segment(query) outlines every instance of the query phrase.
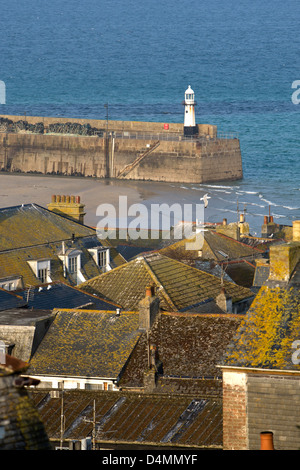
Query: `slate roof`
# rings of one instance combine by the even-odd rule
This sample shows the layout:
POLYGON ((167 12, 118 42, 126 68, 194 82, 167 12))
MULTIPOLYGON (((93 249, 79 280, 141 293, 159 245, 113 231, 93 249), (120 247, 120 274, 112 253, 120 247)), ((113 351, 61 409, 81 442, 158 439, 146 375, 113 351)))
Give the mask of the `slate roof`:
MULTIPOLYGON (((125 262, 124 258, 111 246, 107 240, 99 240, 95 230, 91 228, 48 210, 36 204, 27 204, 23 206, 17 206, 0 209, 0 279, 10 276, 22 275, 24 287, 28 285, 39 285, 40 283, 29 266, 28 261, 43 259, 51 259, 51 281, 64 281, 62 263, 58 257, 62 247, 62 242, 65 241, 65 249, 74 248, 82 250, 82 272, 86 279, 91 278, 102 272, 89 254, 88 249, 97 246, 104 246, 110 248, 111 267, 116 267, 125 262)), ((70 284, 74 283, 71 277, 67 275, 66 279, 70 284)))
POLYGON ((0 289, 0 311, 18 307, 24 306, 26 303, 21 295, 17 295, 16 293, 5 290, 1 288, 0 289))
POLYGON ((270 266, 266 263, 267 264, 260 264, 256 266, 253 281, 253 286, 260 287, 268 280, 270 270, 270 266))
MULTIPOLYGON (((127 310, 136 310, 139 301, 144 297, 146 286, 153 284, 157 289, 156 293, 161 298, 161 308, 170 311, 179 311, 197 307, 208 301, 214 300, 220 292, 221 287, 219 278, 158 253, 151 253, 137 258, 121 266, 81 284, 79 288, 87 292, 99 295, 120 304, 127 310)), ((248 289, 224 280, 224 286, 228 294, 232 296, 233 302, 251 298, 254 294, 248 289)))
MULTIPOLYGON (((141 450, 149 448, 172 449, 190 448, 217 449, 222 449, 222 404, 220 399, 210 399, 197 395, 157 395, 117 392, 97 392, 77 390, 64 390, 64 410, 65 422, 64 445, 68 447, 68 441, 81 439, 92 436, 94 405, 95 404, 96 438, 96 445, 100 445, 100 449, 118 449, 118 443, 121 449, 136 449, 141 450)), ((43 421, 48 435, 52 441, 60 441, 61 413, 61 400, 50 396, 49 392, 45 390, 35 390, 31 392, 32 398, 43 421)))
MULTIPOLYGON (((244 243, 236 240, 221 233, 216 232, 212 230, 207 230, 203 232, 204 239, 203 242, 203 246, 199 248, 202 252, 202 259, 212 259, 218 261, 243 259, 254 259, 262 255, 262 250, 244 243)), ((187 250, 186 247, 187 240, 183 239, 160 250, 161 253, 168 256, 194 257, 198 258, 199 256, 197 251, 191 250, 187 250)))
POLYGON ((46 284, 34 287, 28 291, 29 290, 18 291, 18 294, 26 305, 30 308, 39 309, 44 309, 73 308, 82 308, 98 310, 115 310, 121 306, 104 300, 94 295, 88 294, 73 286, 68 285, 64 283, 52 283, 50 284, 46 284))
POLYGON ((116 248, 119 254, 123 256, 123 258, 127 261, 129 261, 135 257, 146 252, 153 251, 153 249, 151 248, 142 247, 131 245, 121 244, 123 245, 117 245, 116 248))
POLYGON ((96 231, 84 225, 50 211, 37 204, 25 204, 25 205, 9 207, 0 209, 0 243, 1 251, 19 248, 46 244, 64 240, 71 238, 72 232, 77 237, 93 236, 96 231))
POLYGON ((34 375, 98 377, 117 378, 134 347, 140 335, 138 314, 127 312, 118 317, 114 312, 69 309, 55 311, 56 315, 54 320, 30 363, 28 374, 34 375))
MULTIPOLYGON (((26 326, 34 326, 42 320, 50 319, 53 315, 52 311, 47 309, 42 309, 44 310, 38 309, 39 310, 34 309, 22 308, 11 308, 6 310, 2 310, 0 313, 0 339, 1 337, 1 325, 26 326)), ((27 337, 28 341, 32 338, 28 338, 27 337)))
POLYGON ((208 314, 161 312, 152 326, 148 339, 144 333, 140 338, 121 377, 119 385, 124 388, 129 387, 143 387, 143 375, 148 363, 148 343, 156 347, 156 353, 158 377, 156 393, 201 393, 206 396, 221 396, 222 390, 220 370, 218 366, 227 347, 231 342, 242 320, 242 315, 226 314, 208 314))

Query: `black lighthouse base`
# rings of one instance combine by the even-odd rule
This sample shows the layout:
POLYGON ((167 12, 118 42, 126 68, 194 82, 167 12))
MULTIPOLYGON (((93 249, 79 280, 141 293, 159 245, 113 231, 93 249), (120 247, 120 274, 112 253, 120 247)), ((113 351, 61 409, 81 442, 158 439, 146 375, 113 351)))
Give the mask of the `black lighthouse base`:
POLYGON ((196 136, 198 133, 198 127, 196 126, 184 126, 184 136, 196 136))

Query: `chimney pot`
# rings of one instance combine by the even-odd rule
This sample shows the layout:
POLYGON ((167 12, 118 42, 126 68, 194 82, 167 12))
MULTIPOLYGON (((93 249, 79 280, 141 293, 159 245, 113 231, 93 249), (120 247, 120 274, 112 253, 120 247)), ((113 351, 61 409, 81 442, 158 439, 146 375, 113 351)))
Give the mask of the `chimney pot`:
POLYGON ((56 195, 52 195, 52 199, 51 197, 52 202, 56 202, 56 195))
POLYGON ((75 200, 77 204, 78 203, 79 205, 80 201, 80 196, 76 196, 75 200))
POLYGON ((75 196, 71 195, 71 203, 73 204, 75 201, 75 196))
POLYGON ((268 216, 264 216, 264 225, 267 225, 268 223, 268 216))
POLYGON ((273 433, 269 431, 265 431, 260 433, 261 446, 261 450, 274 450, 273 437, 273 433))
POLYGON ((225 218, 223 218, 223 223, 222 221, 223 225, 227 225, 227 219, 225 218))
POLYGON ((146 297, 152 297, 153 293, 152 295, 152 288, 151 286, 147 286, 146 289, 146 297))

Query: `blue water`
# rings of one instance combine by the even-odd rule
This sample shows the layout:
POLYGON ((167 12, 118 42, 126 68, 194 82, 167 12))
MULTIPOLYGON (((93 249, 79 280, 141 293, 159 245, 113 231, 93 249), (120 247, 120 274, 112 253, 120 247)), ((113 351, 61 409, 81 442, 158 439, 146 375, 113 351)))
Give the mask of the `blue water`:
POLYGON ((300 218, 300 170, 299 119, 300 105, 292 104, 292 83, 300 78, 300 10, 297 0, 278 1, 212 0, 205 2, 198 0, 181 1, 93 0, 30 0, 12 0, 0 4, 0 79, 6 84, 6 104, 0 105, 0 114, 80 117, 106 119, 104 104, 108 103, 109 119, 169 122, 183 122, 182 102, 185 90, 190 83, 195 92, 197 101, 196 116, 197 123, 209 123, 217 125, 220 132, 237 132, 240 139, 243 161, 244 179, 238 182, 192 187, 211 193, 210 206, 218 209, 220 202, 233 218, 238 199, 240 205, 246 204, 249 217, 255 218, 267 214, 269 205, 277 222, 291 224, 292 220, 300 218))

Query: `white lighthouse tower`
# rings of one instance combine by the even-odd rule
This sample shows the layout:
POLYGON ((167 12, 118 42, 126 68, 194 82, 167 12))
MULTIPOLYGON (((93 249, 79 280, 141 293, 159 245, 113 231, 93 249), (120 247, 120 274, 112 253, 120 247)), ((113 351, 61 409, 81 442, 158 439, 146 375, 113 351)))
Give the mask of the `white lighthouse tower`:
POLYGON ((184 135, 189 136, 191 136, 197 134, 197 127, 195 121, 195 104, 196 106, 194 90, 192 90, 190 84, 188 88, 185 92, 185 99, 183 103, 184 105, 184 135))

